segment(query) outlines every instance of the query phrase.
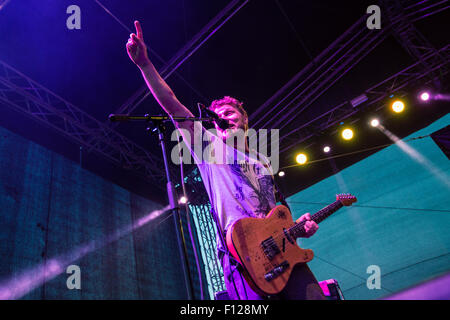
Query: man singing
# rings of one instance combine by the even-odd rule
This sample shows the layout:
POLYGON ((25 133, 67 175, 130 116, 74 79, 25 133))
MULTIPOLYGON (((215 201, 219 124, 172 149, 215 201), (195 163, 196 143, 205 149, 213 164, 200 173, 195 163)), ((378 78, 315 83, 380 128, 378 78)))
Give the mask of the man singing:
MULTIPOLYGON (((211 157, 204 159, 192 148, 191 152, 196 162, 200 172, 213 209, 218 220, 219 227, 224 235, 229 226, 237 220, 244 217, 264 217, 276 204, 274 184, 270 163, 261 155, 249 149, 246 138, 243 144, 235 143, 226 143, 240 131, 246 132, 248 128, 248 118, 241 102, 234 98, 226 96, 222 99, 213 101, 209 108, 228 123, 228 128, 220 127, 215 123, 217 136, 204 129, 199 122, 174 122, 177 128, 182 129, 183 136, 192 138, 191 145, 197 143, 202 144, 202 135, 207 134, 213 148, 211 157), (235 160, 238 153, 239 162, 235 160), (226 150, 223 153, 217 150, 226 150)), ((301 300, 308 299, 325 299, 316 279, 306 264, 299 264, 295 266, 285 288, 277 295, 268 297, 260 295, 251 289, 241 274, 241 266, 228 252, 223 243, 223 239, 219 235, 218 248, 219 258, 223 267, 225 282, 230 299, 250 300, 277 299, 301 300)), ((173 117, 193 117, 192 113, 182 104, 178 100, 166 82, 162 79, 149 59, 144 41, 142 29, 138 21, 135 21, 136 33, 131 34, 126 46, 129 57, 139 68, 148 87, 157 101, 167 114, 173 117)), ((317 231, 318 226, 307 213, 300 217, 296 222, 305 221, 305 236, 310 237, 317 231)))

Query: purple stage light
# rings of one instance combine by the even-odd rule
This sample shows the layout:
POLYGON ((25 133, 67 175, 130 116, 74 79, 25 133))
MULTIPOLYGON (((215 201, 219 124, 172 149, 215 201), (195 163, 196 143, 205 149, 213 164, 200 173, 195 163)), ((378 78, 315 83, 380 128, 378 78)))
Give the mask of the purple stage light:
POLYGON ((430 94, 427 92, 422 92, 420 95, 420 99, 423 101, 428 101, 430 98, 430 94))
POLYGON ((10 0, 0 0, 0 10, 4 8, 8 3, 10 0))
POLYGON ((450 94, 436 94, 433 96, 433 100, 437 100, 450 101, 450 94))

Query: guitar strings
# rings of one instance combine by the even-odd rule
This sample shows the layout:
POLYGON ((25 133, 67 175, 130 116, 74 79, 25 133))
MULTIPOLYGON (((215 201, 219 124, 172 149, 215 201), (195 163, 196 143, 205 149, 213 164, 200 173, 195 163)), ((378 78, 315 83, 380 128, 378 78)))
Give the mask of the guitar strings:
MULTIPOLYGON (((440 209, 436 209, 416 208, 412 208, 392 207, 374 206, 364 205, 352 205, 352 207, 370 208, 381 209, 402 210, 420 211, 429 212, 429 211, 436 212, 441 212, 450 213, 450 210, 440 209)), ((291 201, 288 203, 297 204, 307 204, 320 205, 324 205, 327 203, 315 202, 311 202, 295 201, 291 201)))
MULTIPOLYGON (((291 236, 293 231, 295 235, 299 232, 298 236, 305 232, 304 226, 308 220, 305 220, 298 223, 296 223, 287 230, 289 235, 291 236)), ((266 240, 269 245, 274 245, 278 247, 277 242, 285 237, 284 233, 280 233, 274 237, 264 240, 265 242, 266 240)), ((318 214, 318 213, 323 211, 327 208, 332 212, 328 214, 331 214, 340 208, 334 208, 342 202, 337 201, 333 203, 315 213, 311 219, 313 221, 318 222, 313 219, 314 215, 318 214)), ((319 218, 321 217, 316 217, 319 218)))
MULTIPOLYGON (((450 210, 432 209, 425 209, 409 208, 389 207, 375 206, 353 205, 354 207, 371 208, 382 209, 405 210, 422 211, 431 212, 429 211, 438 212, 446 212, 444 213, 450 212, 450 210)), ((277 242, 286 236, 282 233, 280 233, 276 236, 265 240, 269 245, 273 245, 278 247, 277 242)), ((295 229, 294 232, 302 232, 304 228, 306 221, 301 221, 303 222, 296 223, 291 227, 287 230, 290 236, 291 234, 290 230, 295 229)), ((308 202, 296 201, 292 201, 289 203, 306 204, 316 204, 323 205, 326 203, 308 202)), ((261 244, 260 247, 261 249, 261 244)))
MULTIPOLYGON (((409 208, 389 207, 373 206, 355 205, 351 205, 355 207, 369 208, 384 209, 403 210, 407 210, 422 211, 427 212, 431 211, 436 212, 446 212, 444 213, 450 212, 450 210, 430 209, 423 209, 409 208)), ((297 223, 291 227, 288 231, 292 229, 296 229, 295 232, 300 231, 304 228, 306 221, 301 221, 303 222, 297 223)), ((279 240, 284 237, 284 234, 279 233, 276 237, 273 237, 270 241, 269 239, 269 243, 273 245, 277 245, 275 239, 278 241, 279 240)), ((292 201, 289 203, 306 204, 314 204, 325 205, 325 203, 310 202, 292 201)))

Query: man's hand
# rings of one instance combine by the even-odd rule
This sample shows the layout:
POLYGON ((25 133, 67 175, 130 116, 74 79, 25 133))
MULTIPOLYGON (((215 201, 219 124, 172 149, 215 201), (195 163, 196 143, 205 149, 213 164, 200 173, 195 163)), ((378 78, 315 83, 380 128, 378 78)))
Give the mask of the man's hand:
MULTIPOLYGON (((167 113, 172 116, 193 117, 193 114, 185 106, 180 103, 171 89, 155 68, 148 57, 147 52, 147 48, 144 42, 142 29, 139 21, 135 21, 136 34, 132 33, 126 45, 127 51, 130 58, 139 68, 144 79, 153 96, 164 110, 167 113)), ((191 130, 192 122, 188 121, 178 123, 176 126, 193 132, 193 129, 191 130)), ((194 133, 191 132, 191 137, 194 137, 194 133)))
POLYGON ((146 46, 144 42, 142 29, 140 25, 139 21, 135 21, 136 34, 132 33, 126 45, 127 51, 130 58, 137 66, 141 68, 148 64, 150 61, 147 54, 147 50, 146 46))
POLYGON ((312 220, 311 221, 311 217, 310 213, 307 213, 303 215, 298 219, 297 219, 296 223, 300 223, 301 222, 306 221, 304 225, 305 232, 305 236, 303 237, 307 238, 311 237, 318 229, 319 228, 317 224, 317 223, 312 220))

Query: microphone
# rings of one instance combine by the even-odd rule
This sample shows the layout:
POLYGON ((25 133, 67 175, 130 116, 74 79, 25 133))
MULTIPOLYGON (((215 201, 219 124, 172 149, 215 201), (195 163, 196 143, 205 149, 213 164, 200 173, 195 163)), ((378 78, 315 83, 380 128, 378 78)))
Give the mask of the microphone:
POLYGON ((214 121, 218 126, 218 127, 224 130, 228 129, 230 125, 229 125, 228 121, 219 117, 215 112, 211 110, 206 108, 203 104, 199 103, 198 104, 198 105, 202 111, 206 113, 211 119, 212 117, 214 121))

